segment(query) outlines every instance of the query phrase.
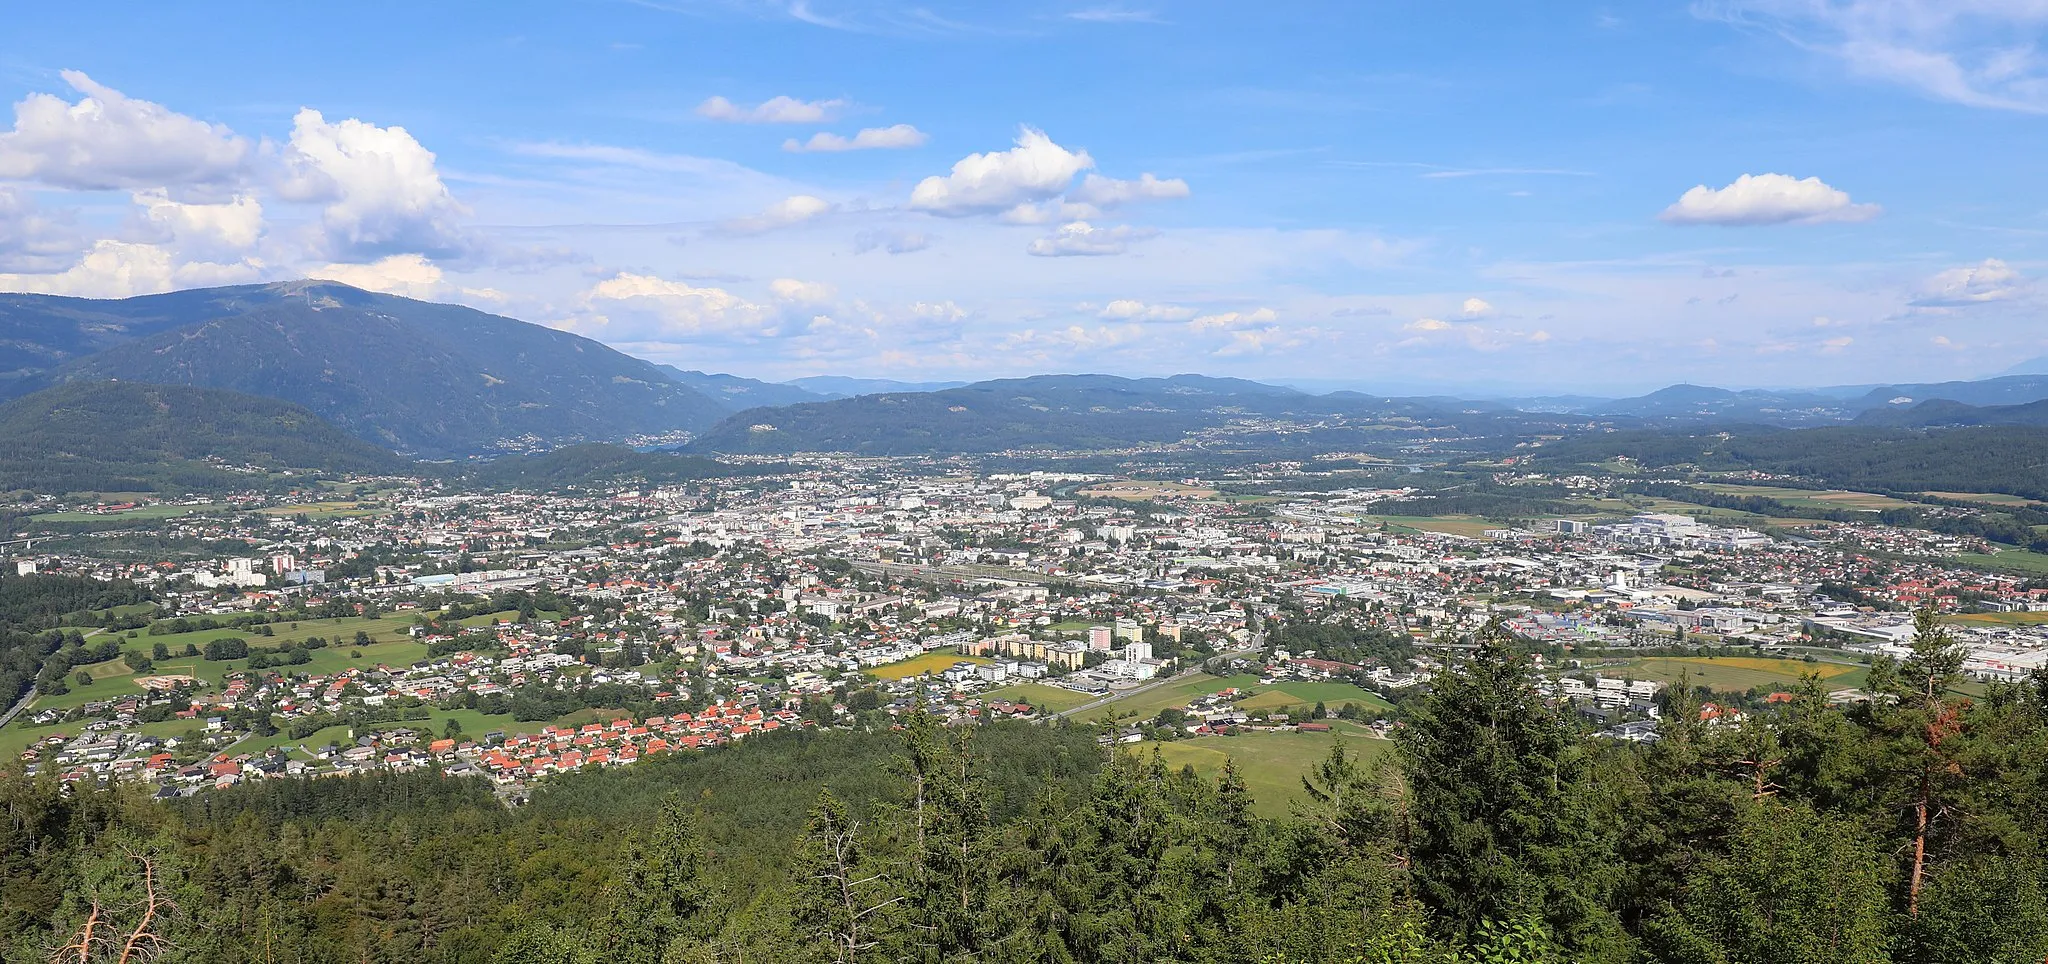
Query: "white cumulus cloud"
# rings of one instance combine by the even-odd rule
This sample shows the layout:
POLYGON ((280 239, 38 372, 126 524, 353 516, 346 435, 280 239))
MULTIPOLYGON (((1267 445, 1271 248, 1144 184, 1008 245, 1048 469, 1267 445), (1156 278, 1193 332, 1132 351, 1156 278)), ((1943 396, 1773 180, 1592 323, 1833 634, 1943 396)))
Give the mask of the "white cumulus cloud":
POLYGON ((897 124, 889 127, 861 129, 851 138, 828 132, 818 132, 806 141, 791 139, 784 141, 783 150, 791 152, 837 152, 874 149, 906 149, 920 146, 927 142, 929 136, 910 124, 897 124))
POLYGON ((909 203, 910 208, 944 216, 959 216, 994 213, 1061 194, 1078 174, 1095 166, 1086 151, 1068 151, 1039 130, 1027 127, 1022 129, 1012 150, 972 154, 955 163, 947 176, 929 176, 914 186, 909 203))
POLYGON ((1143 200, 1174 199, 1189 197, 1190 189, 1186 181, 1178 178, 1160 179, 1149 173, 1144 173, 1136 180, 1122 180, 1091 173, 1087 175, 1076 189, 1069 194, 1069 200, 1107 209, 1126 203, 1143 200))
POLYGON ((66 70, 61 76, 82 98, 75 104, 51 94, 33 93, 15 105, 15 127, 0 134, 0 179, 32 180, 64 188, 87 190, 128 189, 169 185, 221 185, 240 179, 251 145, 224 126, 206 123, 151 102, 133 99, 96 82, 84 73, 66 70))
POLYGON ((730 234, 756 234, 805 222, 830 212, 835 207, 832 203, 811 195, 795 195, 777 202, 755 215, 721 222, 719 229, 730 234))
POLYGON ((1278 314, 1271 308, 1262 307, 1248 312, 1231 311, 1200 316, 1195 318, 1189 323, 1189 327, 1196 331, 1225 330, 1242 327, 1269 325, 1278 320, 1278 314))
POLYGON ((738 123, 773 124, 820 123, 830 120, 849 103, 842 99, 803 101, 787 96, 777 96, 752 107, 743 107, 722 96, 713 96, 700 103, 696 109, 698 115, 708 119, 738 123))
POLYGON ((180 262, 169 248, 159 245, 104 239, 96 241, 78 262, 62 272, 39 274, 0 274, 0 290, 102 298, 122 298, 167 291, 178 288, 238 283, 259 280, 264 266, 252 259, 234 263, 180 262))
POLYGON ((29 195, 0 185, 0 272, 44 272, 60 270, 75 261, 82 243, 70 227, 57 218, 43 212, 29 195))
POLYGON ((1741 226, 1866 221, 1882 212, 1878 204, 1854 203, 1848 194, 1828 185, 1816 177, 1798 179, 1787 175, 1768 173, 1759 175, 1744 174, 1725 187, 1716 190, 1701 184, 1685 192, 1679 200, 1663 211, 1659 218, 1667 223, 1741 226))
POLYGON ((238 194, 226 203, 186 203, 173 200, 164 188, 134 192, 131 196, 146 223, 171 239, 236 250, 247 249, 256 243, 264 225, 262 207, 254 196, 238 194))
POLYGON ((1105 256, 1125 253, 1131 242, 1151 237, 1157 233, 1151 230, 1122 225, 1097 227, 1085 221, 1075 221, 1061 226, 1051 235, 1034 240, 1025 248, 1030 255, 1044 257, 1085 256, 1105 256))
POLYGON ((2025 279, 2001 259, 1990 258, 1979 264, 1948 269, 1938 273, 1928 280, 1921 293, 1910 301, 1915 307, 1959 308, 2012 300, 2024 292, 2025 279))
POLYGON ((748 334, 771 335, 778 333, 775 311, 719 287, 699 287, 650 275, 623 272, 599 282, 583 295, 585 305, 598 313, 577 328, 587 334, 603 334, 609 339, 629 340, 713 334, 748 334))
POLYGON ((1461 314, 1467 318, 1478 318, 1490 316, 1496 312, 1494 306, 1485 300, 1476 297, 1466 298, 1461 307, 1461 314))
POLYGON ((310 270, 307 277, 333 281, 359 288, 423 300, 459 300, 469 302, 503 302, 507 296, 491 288, 469 288, 448 281, 442 269, 419 254, 407 253, 388 256, 365 264, 336 263, 310 270))
POLYGON ((1162 304, 1150 304, 1134 299, 1118 299, 1110 302, 1099 310, 1098 317, 1109 320, 1146 321, 1185 321, 1195 316, 1195 308, 1162 304))
POLYGON ((394 253, 450 254, 469 246, 458 219, 467 213, 449 192, 436 169, 436 157, 401 127, 380 127, 353 118, 331 123, 318 111, 306 107, 297 112, 284 159, 288 174, 278 190, 288 200, 325 203, 321 220, 330 254, 338 260, 368 259, 394 253))
POLYGON ((932 239, 925 233, 871 230, 861 232, 855 236, 855 253, 862 254, 878 250, 891 254, 904 254, 923 250, 930 246, 932 239))

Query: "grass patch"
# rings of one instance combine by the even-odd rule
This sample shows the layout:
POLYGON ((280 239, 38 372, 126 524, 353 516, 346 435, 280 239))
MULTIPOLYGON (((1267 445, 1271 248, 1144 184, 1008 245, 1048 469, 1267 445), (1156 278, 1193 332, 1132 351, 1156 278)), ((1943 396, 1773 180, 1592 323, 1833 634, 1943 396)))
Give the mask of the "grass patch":
POLYGON ((1005 700, 1028 703, 1043 713, 1056 713, 1065 711, 1092 701, 1096 698, 1088 694, 1059 687, 1027 682, 1006 686, 990 691, 983 696, 986 701, 1005 700))
POLYGON ((1257 686, 1257 677, 1250 675, 1220 677, 1199 674, 1189 679, 1119 699, 1102 708, 1102 713, 1117 718, 1149 718, 1155 716, 1161 709, 1182 707, 1198 696, 1231 688, 1249 690, 1257 686))
POLYGON ((960 662, 986 664, 994 662, 991 658, 965 655, 936 650, 907 660, 866 669, 865 673, 884 680, 893 681, 943 671, 960 662))
MULTIPOLYGON (((470 616, 459 620, 459 624, 468 627, 488 627, 496 623, 518 623, 521 614, 516 610, 508 610, 495 613, 470 616)), ((536 610, 535 614, 538 619, 550 622, 559 622, 562 614, 555 611, 544 611, 536 610)))
POLYGON ((2025 506, 2042 505, 2039 501, 2019 496, 2000 493, 1980 493, 1930 491, 1919 494, 1930 497, 1973 502, 2002 506, 2025 506))
POLYGON ((1454 515, 1419 517, 1409 516, 1387 516, 1369 515, 1360 518, 1363 522, 1383 521, 1393 528, 1477 538, 1481 538, 1486 530, 1508 528, 1503 525, 1470 515, 1454 515))
POLYGON ((195 514, 217 512, 229 507, 217 504, 190 505, 154 504, 117 512, 102 512, 68 511, 39 514, 31 517, 31 521, 49 523, 76 523, 114 521, 138 521, 161 520, 195 514))
POLYGON ((1254 695, 1235 704, 1238 708, 1247 710, 1290 711, 1298 709, 1305 712, 1321 701, 1332 714, 1345 703, 1355 703, 1366 709, 1392 710, 1394 706, 1377 694, 1350 683, 1290 681, 1259 689, 1254 695))
POLYGON ((1394 749, 1392 742, 1368 735, 1361 729, 1341 724, 1328 733, 1278 732, 1248 732, 1235 737, 1211 736, 1164 742, 1148 742, 1132 745, 1126 752, 1149 754, 1156 746, 1170 767, 1192 766, 1201 776, 1213 781, 1227 759, 1234 759, 1254 799, 1254 811, 1265 817, 1287 816, 1293 803, 1307 801, 1300 779, 1311 767, 1327 758, 1333 745, 1341 741, 1350 754, 1369 763, 1394 749))
POLYGON ((1737 496, 1757 496, 1772 499, 1794 507, 1874 511, 1907 506, 1913 503, 1880 494, 1847 490, 1813 490, 1774 486, 1766 486, 1729 483, 1702 483, 1699 487, 1712 491, 1737 496))
POLYGON ((390 512, 390 508, 354 501, 330 501, 288 505, 257 510, 263 515, 280 517, 304 515, 310 519, 329 519, 373 516, 390 512))
POLYGON ((2039 626, 2048 620, 2048 612, 1965 612, 1959 616, 1948 616, 1947 622, 1960 622, 1977 626, 2039 626))
POLYGON ((2048 555, 2025 550, 2008 550, 1990 554, 1964 553, 1953 557, 1964 563, 2037 575, 2048 574, 2048 555))
POLYGON ((1852 689, 1862 685, 1867 674, 1867 668, 1833 663, 1759 657, 1645 657, 1632 660, 1625 666, 1603 668, 1598 671, 1607 676, 1623 675, 1642 680, 1675 683, 1682 673, 1688 674, 1692 685, 1727 692, 1741 692, 1778 686, 1789 688, 1796 686, 1804 674, 1818 674, 1828 690, 1852 689))

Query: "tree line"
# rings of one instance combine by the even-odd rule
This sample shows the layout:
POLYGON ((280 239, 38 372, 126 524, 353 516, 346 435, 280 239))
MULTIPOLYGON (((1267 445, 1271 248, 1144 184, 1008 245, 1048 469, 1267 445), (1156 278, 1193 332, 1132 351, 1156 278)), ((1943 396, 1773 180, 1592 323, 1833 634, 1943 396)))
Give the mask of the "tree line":
POLYGON ((158 806, 125 789, 61 791, 50 779, 0 778, 0 933, 17 934, 8 961, 115 960, 121 941, 141 932, 168 959, 235 961, 397 960, 511 964, 698 961, 895 962, 1670 962, 1693 964, 2032 962, 2048 956, 2048 862, 2039 815, 2048 801, 2048 678, 1988 687, 1979 699, 1954 696, 1962 655, 1932 613, 1922 613, 1910 658, 1872 668, 1868 703, 1838 706, 1811 676, 1792 698, 1733 725, 1705 725, 1689 685, 1674 686, 1660 741, 1645 746, 1593 739, 1571 711, 1542 697, 1528 649, 1495 621, 1476 634, 1471 655, 1410 704, 1389 753, 1360 758, 1339 742, 1307 775, 1287 817, 1260 818, 1244 773, 1232 762, 1210 777, 1151 752, 1104 752, 1093 729, 1075 725, 946 727, 921 709, 877 730, 782 734, 707 753, 669 754, 623 769, 566 776, 508 810, 481 783, 426 774, 254 784, 158 806))

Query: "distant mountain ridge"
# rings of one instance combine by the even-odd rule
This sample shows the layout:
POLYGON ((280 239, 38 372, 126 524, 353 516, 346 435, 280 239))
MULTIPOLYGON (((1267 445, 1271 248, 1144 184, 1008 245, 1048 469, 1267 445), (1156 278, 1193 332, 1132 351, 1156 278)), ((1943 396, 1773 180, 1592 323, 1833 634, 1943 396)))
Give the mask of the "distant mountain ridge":
POLYGON ((268 487, 269 479, 242 471, 242 467, 323 477, 402 472, 411 464, 398 456, 346 434, 302 406, 278 400, 213 389, 105 381, 73 381, 0 404, 0 488, 60 493, 70 491, 219 491, 268 487))
POLYGON ((828 399, 847 398, 874 394, 939 391, 966 386, 971 383, 961 381, 905 382, 887 379, 824 375, 798 378, 784 383, 828 399))
POLYGON ((107 303, 20 295, 5 299, 0 335, 13 354, 16 390, 67 381, 115 379, 216 388, 296 402, 358 437, 395 450, 433 459, 502 451, 525 441, 540 446, 697 430, 715 423, 728 409, 645 362, 580 336, 459 306, 432 304, 324 281, 196 290, 107 303))
POLYGON ((655 367, 674 380, 719 403, 727 412, 735 412, 754 407, 785 405, 827 400, 833 396, 815 393, 795 385, 773 383, 733 375, 680 369, 672 365, 661 364, 655 367))
POLYGON ((887 393, 741 412, 710 428, 691 444, 691 450, 709 453, 780 453, 822 451, 883 455, 983 453, 1036 449, 1092 450, 1179 443, 1198 436, 1217 444, 1304 444, 1310 430, 1334 445, 1358 444, 1365 421, 1375 422, 1377 440, 1395 439, 1397 429, 1483 424, 1513 432, 1534 419, 1514 413, 1471 414, 1480 404, 1457 407, 1347 393, 1319 395, 1242 379, 1192 375, 1137 379, 1095 374, 998 379, 940 391, 887 393))

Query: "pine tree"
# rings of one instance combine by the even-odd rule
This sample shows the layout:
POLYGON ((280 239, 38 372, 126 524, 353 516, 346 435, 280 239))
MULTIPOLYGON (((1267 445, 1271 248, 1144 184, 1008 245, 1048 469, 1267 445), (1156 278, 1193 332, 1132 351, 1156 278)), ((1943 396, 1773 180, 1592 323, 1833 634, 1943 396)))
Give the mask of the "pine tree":
POLYGON ((703 855, 692 817, 676 794, 671 794, 662 802, 656 827, 628 843, 618 878, 605 891, 607 914, 592 936, 604 960, 621 964, 659 964, 672 946, 690 937, 701 937, 704 929, 694 920, 710 901, 702 876, 703 855))
POLYGON ((1587 753, 1571 722, 1544 704, 1534 687, 1529 664, 1497 615, 1475 634, 1476 648, 1464 668, 1439 674, 1402 737, 1415 831, 1411 872, 1418 895, 1450 937, 1468 939, 1483 922, 1515 920, 1537 907, 1556 937, 1581 960, 1612 959, 1624 952, 1617 922, 1603 905, 1612 872, 1610 857, 1596 842, 1598 816, 1587 799, 1587 753))
POLYGON ((870 857, 859 822, 851 817, 845 805, 828 790, 822 791, 810 814, 794 861, 791 918, 799 939, 834 964, 853 964, 870 960, 891 929, 892 916, 901 896, 892 894, 891 881, 870 857))

